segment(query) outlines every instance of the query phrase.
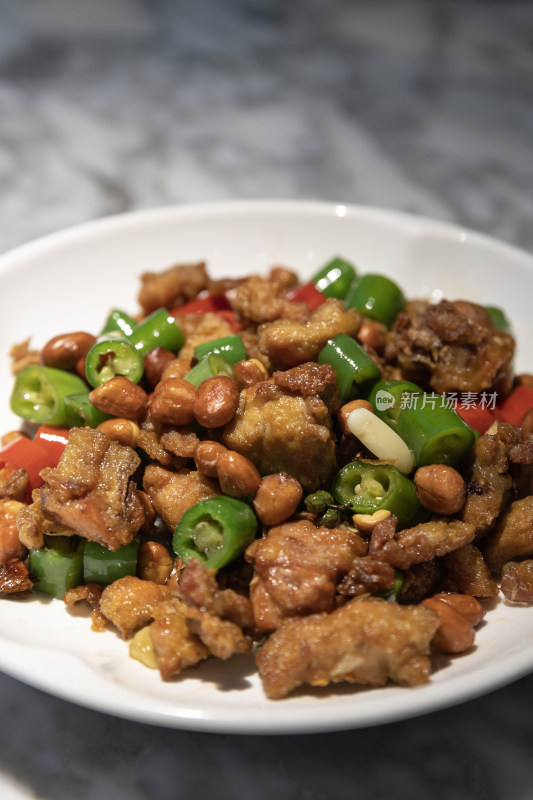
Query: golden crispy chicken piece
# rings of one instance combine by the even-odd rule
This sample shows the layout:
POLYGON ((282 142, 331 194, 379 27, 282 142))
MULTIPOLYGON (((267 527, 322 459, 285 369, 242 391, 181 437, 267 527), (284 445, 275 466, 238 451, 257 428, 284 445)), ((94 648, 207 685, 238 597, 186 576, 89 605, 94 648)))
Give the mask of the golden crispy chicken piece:
POLYGON ((269 638, 257 653, 256 660, 266 694, 273 699, 282 698, 302 684, 325 686, 331 683, 347 682, 380 687, 390 680, 402 685, 413 686, 428 682, 430 671, 430 643, 440 624, 440 617, 435 611, 421 606, 402 606, 381 600, 355 598, 331 613, 315 614, 301 618, 294 617, 286 621, 269 638))

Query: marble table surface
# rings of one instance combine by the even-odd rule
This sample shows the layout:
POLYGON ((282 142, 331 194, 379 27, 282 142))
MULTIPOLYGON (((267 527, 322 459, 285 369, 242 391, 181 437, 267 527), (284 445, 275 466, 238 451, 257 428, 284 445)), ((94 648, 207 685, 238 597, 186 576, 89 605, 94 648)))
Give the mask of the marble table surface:
MULTIPOLYGON (((0 252, 37 236, 82 221, 127 210, 194 201, 253 198, 302 198, 361 203, 406 210, 476 228, 526 249, 533 249, 533 6, 530 2, 366 0, 200 0, 179 6, 171 0, 0 0, 0 252)), ((198 797, 310 800, 329 797, 408 800, 530 800, 533 796, 533 676, 480 698, 424 717, 368 729, 326 734, 263 737, 181 732, 129 722, 71 705, 0 674, 0 797, 4 800, 103 800, 198 797)))

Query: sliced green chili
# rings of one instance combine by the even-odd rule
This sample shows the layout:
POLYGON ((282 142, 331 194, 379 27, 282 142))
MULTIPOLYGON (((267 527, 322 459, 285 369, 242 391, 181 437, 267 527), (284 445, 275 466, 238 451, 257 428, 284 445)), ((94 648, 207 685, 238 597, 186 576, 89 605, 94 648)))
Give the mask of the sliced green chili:
POLYGON ((232 368, 229 362, 223 357, 216 353, 212 353, 204 358, 189 371, 184 377, 185 380, 197 387, 206 379, 220 375, 224 375, 232 377, 232 368))
POLYGON ((485 309, 489 314, 495 326, 500 329, 504 331, 509 332, 511 328, 510 322, 502 309, 498 307, 492 306, 485 306, 485 309))
POLYGON ((161 347, 175 353, 182 347, 185 341, 185 337, 174 316, 170 314, 166 308, 160 308, 152 313, 138 324, 128 338, 138 352, 143 356, 156 347, 161 347))
POLYGON ((315 285, 316 289, 323 293, 327 297, 333 297, 343 300, 356 278, 356 272, 354 268, 348 261, 338 257, 330 261, 323 267, 311 278, 311 282, 315 285))
POLYGON ((336 371, 340 405, 352 398, 366 394, 372 385, 380 376, 380 369, 370 355, 352 338, 344 334, 340 334, 328 341, 318 356, 318 363, 323 364, 330 364, 336 371))
POLYGON ((134 344, 123 337, 109 335, 99 339, 88 351, 85 361, 85 371, 87 380, 92 387, 96 387, 118 375, 125 376, 136 384, 143 375, 143 355, 135 349, 134 344))
POLYGON ((69 426, 68 412, 65 408, 65 398, 69 395, 83 391, 87 388, 83 380, 75 374, 54 368, 37 365, 31 365, 19 371, 16 377, 10 400, 11 409, 17 415, 35 423, 63 426, 69 426))
POLYGON ((101 423, 111 416, 101 411, 93 406, 89 399, 89 392, 85 392, 67 396, 65 399, 65 408, 69 417, 69 427, 78 427, 86 425, 95 428, 101 423))
POLYGON ((377 594, 390 602, 397 602, 399 594, 402 588, 404 581, 405 576, 403 572, 395 568, 395 576, 394 585, 390 588, 382 591, 377 594))
POLYGON ((417 466, 440 463, 456 467, 461 463, 475 442, 476 437, 474 432, 462 419, 454 408, 446 400, 445 396, 433 393, 423 393, 401 411, 398 417, 397 430, 412 452, 417 466))
POLYGON ((129 315, 122 311, 117 309, 111 311, 101 332, 102 336, 112 333, 117 333, 127 338, 132 334, 137 325, 137 324, 129 315))
POLYGON ((398 527, 405 527, 421 507, 417 497, 414 483, 390 464, 379 463, 375 464, 356 460, 344 466, 333 480, 332 492, 337 502, 344 504, 349 502, 354 513, 371 514, 385 508, 398 518, 398 527))
POLYGON ((135 576, 136 572, 139 541, 136 537, 131 543, 120 546, 117 550, 112 551, 94 541, 86 541, 83 556, 83 578, 85 583, 96 583, 107 585, 128 575, 135 576))
POLYGON ((423 393, 422 389, 412 382, 406 381, 387 381, 379 380, 373 387, 368 397, 368 401, 372 404, 378 417, 379 417, 392 427, 396 429, 398 418, 402 409, 416 401, 423 393))
POLYGON ((255 536, 257 525, 255 514, 245 502, 226 496, 217 496, 198 503, 185 512, 174 532, 173 539, 173 551, 186 563, 193 558, 199 559, 208 569, 219 569, 232 561, 242 553, 255 536))
POLYGON ((83 543, 78 541, 75 537, 48 537, 47 545, 37 550, 29 550, 29 567, 32 574, 38 581, 34 588, 38 591, 58 598, 62 598, 67 591, 83 583, 83 543))
POLYGON ((366 316, 379 321, 390 327, 397 314, 405 304, 405 298, 402 291, 396 283, 387 277, 379 274, 364 274, 350 290, 344 301, 347 308, 355 308, 366 316))
POLYGON ((214 354, 220 355, 232 365, 247 358, 246 350, 243 342, 240 336, 236 335, 232 335, 203 343, 195 347, 194 352, 195 357, 200 361, 209 355, 214 354))

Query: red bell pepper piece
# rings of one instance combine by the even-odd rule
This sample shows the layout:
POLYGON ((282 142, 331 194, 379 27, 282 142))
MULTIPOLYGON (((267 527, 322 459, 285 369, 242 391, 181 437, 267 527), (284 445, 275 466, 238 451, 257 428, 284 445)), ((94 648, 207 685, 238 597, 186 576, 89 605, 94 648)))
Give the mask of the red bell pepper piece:
POLYGON ((205 313, 210 312, 217 313, 222 310, 231 310, 231 306, 226 295, 224 293, 216 295, 209 294, 198 298, 186 304, 173 309, 170 313, 174 316, 185 314, 198 313, 205 313))
POLYGON ((41 425, 38 429, 35 436, 34 441, 40 445, 48 452, 51 459, 57 458, 56 466, 68 442, 70 429, 47 425, 41 425))
POLYGON ((526 386, 518 386, 496 407, 495 412, 496 418, 501 421, 513 424, 518 426, 526 413, 533 408, 533 388, 526 386))
POLYGON ((456 410, 459 415, 466 423, 469 427, 483 435, 490 427, 496 418, 493 411, 488 408, 486 404, 479 402, 474 404, 465 406, 458 404, 456 410))
POLYGON ((216 312, 218 316, 226 320, 230 325, 234 333, 236 333, 243 329, 243 325, 236 319, 236 313, 232 310, 227 310, 223 309, 216 312))
POLYGON ((49 426, 42 426, 38 429, 35 440, 23 437, 14 440, 0 450, 0 466, 9 466, 17 469, 24 468, 28 474, 29 482, 31 490, 40 487, 43 483, 40 473, 44 468, 57 466, 60 457, 66 445, 68 437, 68 429, 49 426))
POLYGON ((294 302, 303 302, 307 304, 311 310, 315 310, 327 300, 326 296, 315 287, 314 283, 309 282, 293 290, 286 295, 287 299, 294 302))

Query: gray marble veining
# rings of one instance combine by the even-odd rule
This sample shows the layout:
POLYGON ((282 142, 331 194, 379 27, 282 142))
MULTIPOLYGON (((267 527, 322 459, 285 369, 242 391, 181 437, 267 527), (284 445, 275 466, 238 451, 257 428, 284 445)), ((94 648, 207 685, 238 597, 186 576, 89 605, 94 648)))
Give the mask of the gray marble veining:
MULTIPOLYGON (((460 2, 420 0, 200 0, 182 4, 167 0, 0 0, 0 252, 47 232, 103 215, 164 204, 231 198, 312 198, 388 206, 457 222, 495 235, 524 248, 533 249, 533 5, 528 2, 460 2)), ((424 717, 378 728, 325 735, 264 738, 183 733, 126 722, 82 709, 0 676, 0 795, 5 800, 24 798, 98 800, 199 797, 311 800, 330 797, 408 800, 531 800, 533 796, 533 677, 528 677, 486 697, 424 717)))

